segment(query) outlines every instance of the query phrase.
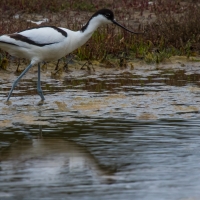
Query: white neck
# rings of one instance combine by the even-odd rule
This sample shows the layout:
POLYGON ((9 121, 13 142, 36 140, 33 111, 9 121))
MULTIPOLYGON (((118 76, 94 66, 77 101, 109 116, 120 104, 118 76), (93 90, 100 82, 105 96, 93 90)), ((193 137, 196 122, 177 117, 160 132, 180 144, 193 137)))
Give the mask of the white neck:
POLYGON ((89 40, 89 39, 97 28, 102 25, 105 24, 105 19, 101 16, 96 16, 98 17, 94 17, 89 21, 87 26, 86 29, 83 30, 83 29, 79 31, 79 33, 82 45, 89 40))
MULTIPOLYGON (((100 26, 108 23, 103 16, 98 16, 94 17, 88 22, 86 27, 81 29, 81 30, 74 32, 72 30, 72 34, 71 37, 73 38, 70 43, 71 48, 69 47, 69 43, 66 51, 68 51, 70 52, 80 47, 88 41, 96 29, 100 26)), ((68 32, 69 34, 69 29, 68 32)))

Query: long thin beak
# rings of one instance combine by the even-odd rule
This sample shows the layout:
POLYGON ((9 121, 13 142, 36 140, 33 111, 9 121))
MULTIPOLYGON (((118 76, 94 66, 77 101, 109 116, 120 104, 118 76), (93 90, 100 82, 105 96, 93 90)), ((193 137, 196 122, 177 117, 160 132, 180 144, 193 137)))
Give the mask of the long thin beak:
POLYGON ((112 20, 113 23, 122 28, 129 32, 136 34, 143 34, 145 32, 136 32, 129 30, 114 20, 112 20))

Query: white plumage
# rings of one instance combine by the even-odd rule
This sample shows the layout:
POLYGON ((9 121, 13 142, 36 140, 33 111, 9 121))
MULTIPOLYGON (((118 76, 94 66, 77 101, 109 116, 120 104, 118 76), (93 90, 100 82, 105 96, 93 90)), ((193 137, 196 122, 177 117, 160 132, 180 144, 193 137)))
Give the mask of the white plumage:
POLYGON ((59 32, 52 26, 47 27, 44 26, 23 31, 16 34, 4 35, 0 37, 0 48, 8 52, 13 56, 21 58, 25 58, 31 60, 33 65, 40 62, 55 60, 59 59, 71 52, 83 44, 79 37, 85 35, 80 33, 80 31, 74 32, 70 30, 62 28, 57 28, 62 30, 66 33, 66 37, 59 32), (16 39, 17 35, 18 34, 25 37, 32 41, 32 45, 29 41, 22 41, 22 39, 16 39))
POLYGON ((115 21, 114 16, 112 11, 108 9, 101 9, 94 14, 89 20, 86 25, 82 27, 80 31, 72 31, 68 29, 60 27, 50 26, 37 27, 29 29, 16 33, 5 35, 0 36, 0 48, 4 50, 13 56, 21 58, 25 58, 31 61, 30 65, 26 68, 13 84, 7 99, 8 102, 14 88, 27 71, 35 64, 38 64, 38 76, 37 91, 43 101, 44 98, 40 83, 40 62, 55 60, 60 59, 84 44, 91 37, 93 33, 99 26, 104 24, 113 23, 121 27, 130 32, 134 33, 121 25, 115 21))

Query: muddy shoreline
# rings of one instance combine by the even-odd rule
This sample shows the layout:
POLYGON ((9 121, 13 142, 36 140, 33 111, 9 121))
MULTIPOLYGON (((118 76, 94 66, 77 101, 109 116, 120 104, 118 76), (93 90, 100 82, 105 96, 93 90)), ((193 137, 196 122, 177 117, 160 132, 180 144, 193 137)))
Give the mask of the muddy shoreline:
POLYGON ((55 124, 51 122, 57 119, 52 119, 52 115, 59 115, 59 121, 72 121, 79 116, 95 117, 119 117, 124 115, 129 118, 141 120, 154 120, 164 118, 175 118, 180 117, 182 118, 199 117, 199 99, 200 63, 191 58, 189 60, 185 57, 175 57, 168 59, 165 63, 148 65, 140 61, 128 63, 127 68, 122 69, 115 67, 107 68, 94 62, 91 70, 86 69, 80 70, 80 64, 70 64, 67 72, 63 72, 57 75, 52 75, 56 64, 48 64, 41 74, 42 86, 46 99, 42 104, 36 91, 37 71, 37 67, 32 68, 19 83, 15 90, 9 102, 5 102, 7 94, 11 87, 12 83, 18 76, 12 72, 17 67, 8 66, 7 70, 1 70, 0 74, 1 78, 1 85, 0 108, 2 114, 0 118, 0 127, 10 127, 14 124, 35 124, 46 125, 55 124), (44 114, 40 117, 40 111, 44 114))

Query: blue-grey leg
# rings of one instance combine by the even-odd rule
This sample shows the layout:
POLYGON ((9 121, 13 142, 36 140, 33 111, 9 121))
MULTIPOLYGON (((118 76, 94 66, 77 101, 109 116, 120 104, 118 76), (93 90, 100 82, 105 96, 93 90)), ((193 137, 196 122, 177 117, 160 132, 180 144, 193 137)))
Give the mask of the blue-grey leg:
POLYGON ((7 101, 9 101, 9 99, 15 87, 19 81, 26 73, 33 65, 34 64, 30 64, 20 75, 14 82, 8 96, 7 101))
POLYGON ((45 100, 41 86, 40 75, 40 63, 38 63, 38 78, 37 87, 37 91, 40 96, 42 101, 45 100))

